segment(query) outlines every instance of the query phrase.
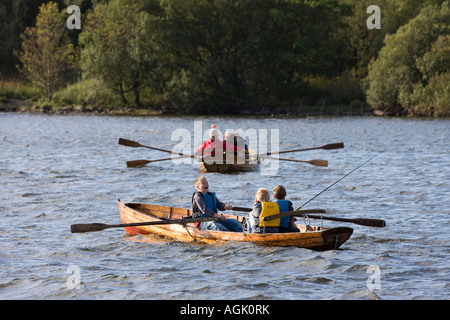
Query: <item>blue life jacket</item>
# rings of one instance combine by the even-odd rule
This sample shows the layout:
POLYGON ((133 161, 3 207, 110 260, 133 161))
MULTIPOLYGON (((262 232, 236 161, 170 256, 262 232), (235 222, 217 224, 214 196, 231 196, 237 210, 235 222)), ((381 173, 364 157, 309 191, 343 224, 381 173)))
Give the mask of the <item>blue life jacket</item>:
MULTIPOLYGON (((280 213, 288 212, 289 210, 289 205, 290 201, 288 200, 275 200, 275 203, 276 201, 278 205, 280 210, 280 213)), ((290 220, 291 220, 291 216, 280 217, 280 225, 278 226, 285 228, 289 228, 290 220)))
POLYGON ((216 198, 215 193, 213 192, 204 193, 200 192, 197 192, 193 194, 192 200, 193 210, 193 217, 209 217, 209 216, 200 211, 200 210, 194 202, 194 198, 195 194, 201 194, 203 197, 206 204, 207 205, 205 206, 216 213, 218 212, 216 198))

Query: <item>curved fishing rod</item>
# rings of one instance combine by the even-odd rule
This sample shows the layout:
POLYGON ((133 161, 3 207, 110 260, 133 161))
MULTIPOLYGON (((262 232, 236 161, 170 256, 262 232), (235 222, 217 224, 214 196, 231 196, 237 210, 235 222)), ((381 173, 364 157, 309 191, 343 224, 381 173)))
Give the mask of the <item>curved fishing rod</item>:
POLYGON ((379 153, 372 157, 368 160, 361 164, 357 167, 339 179, 323 190, 312 198, 306 202, 301 206, 294 210, 299 210, 307 204, 313 200, 327 190, 340 181, 358 169, 370 161, 383 152, 384 151, 379 152, 379 153))

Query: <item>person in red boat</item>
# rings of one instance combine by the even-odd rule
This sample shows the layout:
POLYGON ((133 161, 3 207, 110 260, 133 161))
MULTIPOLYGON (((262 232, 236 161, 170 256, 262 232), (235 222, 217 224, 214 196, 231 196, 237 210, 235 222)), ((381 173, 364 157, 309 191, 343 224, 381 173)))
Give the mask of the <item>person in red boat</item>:
POLYGON ((220 133, 219 131, 213 123, 209 132, 210 139, 204 142, 203 142, 201 146, 195 150, 194 154, 197 159, 198 156, 205 155, 210 155, 214 156, 216 148, 219 147, 223 150, 223 143, 224 142, 219 139, 220 133))
MULTIPOLYGON (((220 132, 213 123, 209 132, 210 139, 202 143, 202 145, 194 151, 194 155, 196 159, 201 158, 205 156, 210 156, 215 157, 218 152, 218 156, 225 151, 223 150, 235 152, 241 151, 244 149, 237 145, 220 140, 220 132)), ((219 156, 218 159, 223 160, 219 156)))

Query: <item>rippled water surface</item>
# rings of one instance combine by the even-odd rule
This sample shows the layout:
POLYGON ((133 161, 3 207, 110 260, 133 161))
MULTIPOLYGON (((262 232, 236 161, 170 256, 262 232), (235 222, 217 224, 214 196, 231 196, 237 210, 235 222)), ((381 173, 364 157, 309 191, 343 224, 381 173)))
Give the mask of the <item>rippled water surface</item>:
POLYGON ((415 299, 450 299, 449 247, 450 120, 436 120, 369 118, 158 118, 87 116, 55 116, 0 113, 0 227, 0 299, 415 299), (262 171, 230 175, 206 174, 211 186, 221 200, 237 206, 251 206, 257 189, 262 186, 269 189, 283 183, 294 206, 299 206, 347 173, 380 151, 384 152, 309 203, 305 208, 323 208, 334 216, 350 218, 375 218, 387 220, 387 227, 382 229, 324 221, 325 226, 346 225, 354 228, 353 236, 337 251, 318 252, 297 248, 278 248, 257 246, 250 243, 229 243, 217 245, 188 244, 151 237, 127 237, 122 229, 110 229, 94 233, 70 234, 70 224, 95 222, 119 223, 116 199, 177 206, 189 208, 195 178, 199 175, 195 164, 175 164, 170 161, 155 162, 143 168, 127 168, 125 162, 130 160, 166 158, 168 154, 143 148, 128 148, 117 143, 119 137, 170 150, 178 141, 170 141, 175 129, 185 129, 191 133, 194 145, 194 120, 202 120, 204 132, 213 122, 221 129, 268 129, 268 144, 272 139, 271 129, 279 129, 280 150, 317 146, 344 141, 345 149, 287 153, 282 157, 308 160, 317 158, 329 160, 328 168, 316 167, 303 163, 280 161, 278 168, 263 166, 262 171), (81 283, 74 288, 74 277, 79 276, 81 283))

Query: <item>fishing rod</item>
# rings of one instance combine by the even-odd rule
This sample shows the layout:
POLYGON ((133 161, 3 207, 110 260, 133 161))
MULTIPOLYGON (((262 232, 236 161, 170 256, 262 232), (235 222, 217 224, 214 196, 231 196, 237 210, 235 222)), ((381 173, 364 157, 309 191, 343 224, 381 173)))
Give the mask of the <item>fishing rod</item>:
POLYGON ((294 210, 299 210, 307 204, 316 198, 324 192, 336 184, 349 175, 367 163, 383 152, 383 151, 380 152, 368 160, 361 164, 357 167, 339 179, 323 190, 312 198, 306 202, 301 206, 294 210))

